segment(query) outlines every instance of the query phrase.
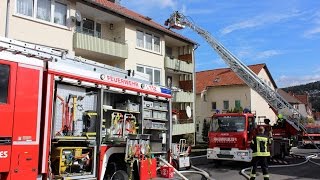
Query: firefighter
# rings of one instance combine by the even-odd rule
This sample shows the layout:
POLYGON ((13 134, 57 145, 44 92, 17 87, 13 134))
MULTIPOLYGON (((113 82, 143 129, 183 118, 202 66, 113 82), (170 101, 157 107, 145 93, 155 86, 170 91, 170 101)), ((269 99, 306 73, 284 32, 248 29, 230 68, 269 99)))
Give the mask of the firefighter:
POLYGON ((253 158, 252 161, 252 167, 250 176, 250 180, 255 180, 257 167, 260 163, 260 165, 262 169, 264 180, 269 180, 268 168, 268 164, 267 160, 270 156, 270 153, 268 148, 270 143, 271 143, 269 138, 265 134, 264 135, 265 131, 264 127, 260 126, 258 129, 258 134, 255 136, 254 136, 250 145, 251 148, 253 152, 252 153, 253 158))
POLYGON ((276 124, 277 127, 281 127, 282 128, 284 124, 284 119, 282 114, 278 114, 278 118, 276 124))

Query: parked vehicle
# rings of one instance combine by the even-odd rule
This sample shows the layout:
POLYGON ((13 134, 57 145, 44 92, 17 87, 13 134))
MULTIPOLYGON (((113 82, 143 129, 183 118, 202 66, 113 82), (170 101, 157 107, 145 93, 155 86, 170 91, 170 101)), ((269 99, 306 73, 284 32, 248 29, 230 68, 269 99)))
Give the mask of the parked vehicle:
POLYGON ((0 37, 0 140, 0 180, 71 179, 101 180, 106 179, 125 179, 129 178, 144 179, 157 177, 156 168, 162 163, 158 163, 156 157, 167 157, 171 143, 171 90, 162 87, 151 85, 148 77, 141 73, 137 79, 136 75, 140 72, 127 71, 66 54, 61 51, 0 37))

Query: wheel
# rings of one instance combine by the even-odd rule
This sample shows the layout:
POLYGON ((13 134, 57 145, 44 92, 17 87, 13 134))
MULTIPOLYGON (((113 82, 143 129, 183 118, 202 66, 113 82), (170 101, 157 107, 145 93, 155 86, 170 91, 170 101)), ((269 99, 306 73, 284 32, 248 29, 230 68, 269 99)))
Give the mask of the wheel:
POLYGON ((178 160, 174 159, 172 161, 172 165, 175 169, 179 170, 179 164, 178 160))
POLYGON ((191 169, 192 164, 191 160, 189 160, 190 166, 184 168, 187 170, 191 169))
POLYGON ((112 174, 111 180, 128 180, 129 179, 128 175, 125 171, 121 170, 116 171, 113 175, 112 174))

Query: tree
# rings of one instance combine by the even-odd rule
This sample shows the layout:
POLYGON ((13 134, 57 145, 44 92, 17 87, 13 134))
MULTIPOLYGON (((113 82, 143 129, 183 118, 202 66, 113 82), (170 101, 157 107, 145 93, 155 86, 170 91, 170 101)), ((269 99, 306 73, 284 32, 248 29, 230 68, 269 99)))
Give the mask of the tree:
POLYGON ((210 124, 208 123, 206 119, 204 119, 203 124, 202 134, 202 138, 204 142, 208 142, 208 134, 210 126, 210 124))

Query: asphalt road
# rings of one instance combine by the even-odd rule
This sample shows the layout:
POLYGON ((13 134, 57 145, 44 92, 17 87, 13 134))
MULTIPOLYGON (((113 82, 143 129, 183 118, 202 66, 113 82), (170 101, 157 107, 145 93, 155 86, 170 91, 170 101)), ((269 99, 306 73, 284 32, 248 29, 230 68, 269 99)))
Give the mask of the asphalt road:
MULTIPOLYGON (((212 161, 208 161, 205 156, 200 158, 192 158, 192 164, 197 167, 202 169, 209 173, 212 178, 218 180, 246 180, 246 178, 240 174, 240 171, 245 168, 250 167, 250 164, 246 163, 239 162, 225 161, 219 165, 214 164, 212 161)), ((320 180, 320 158, 318 159, 313 159, 313 161, 319 164, 319 165, 314 164, 310 162, 302 165, 291 167, 269 168, 270 174, 270 179, 277 180, 320 180)), ((295 164, 299 163, 304 162, 304 157, 295 156, 286 158, 285 162, 274 162, 271 164, 278 165, 295 164)), ((293 148, 292 150, 293 154, 297 155, 306 156, 316 152, 318 152, 314 149, 303 149, 293 148)), ((200 180, 202 176, 195 174, 185 174, 188 179, 193 180, 200 180)), ((263 179, 261 171, 257 175, 257 179, 263 179)))

